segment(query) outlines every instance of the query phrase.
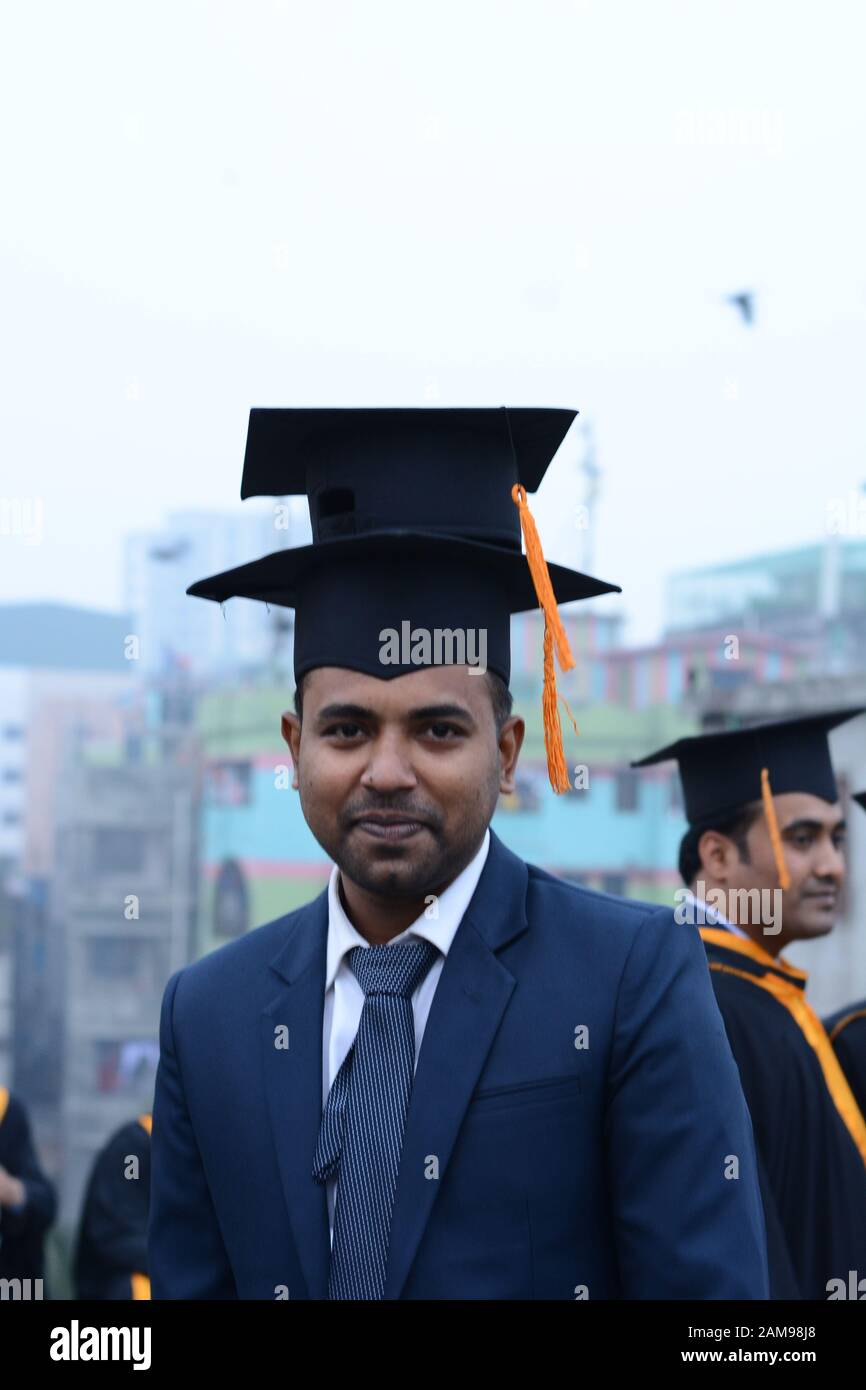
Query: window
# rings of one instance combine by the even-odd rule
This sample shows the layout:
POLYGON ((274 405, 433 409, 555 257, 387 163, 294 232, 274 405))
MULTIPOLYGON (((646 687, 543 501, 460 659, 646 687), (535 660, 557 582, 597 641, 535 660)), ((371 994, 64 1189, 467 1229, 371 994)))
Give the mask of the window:
POLYGON ((622 769, 616 773, 616 807, 618 811, 632 812, 638 810, 639 800, 639 777, 635 770, 629 769, 622 769))
POLYGON ((215 888, 213 912, 214 916, 213 925, 215 934, 220 937, 231 938, 239 936, 248 930, 249 922, 249 904, 245 877, 239 864, 233 860, 228 860, 221 865, 215 888))
POLYGON ((667 703, 672 704, 679 703, 682 698, 683 686, 682 653, 675 650, 667 652, 667 703))
POLYGON ((96 1089, 103 1094, 116 1093, 135 1096, 143 1091, 149 1093, 154 1081, 159 1057, 159 1043, 152 1039, 131 1039, 120 1041, 99 1041, 94 1043, 94 1078, 96 1089))
POLYGON ((710 687, 715 691, 733 690, 747 684, 754 679, 753 672, 748 668, 738 668, 732 663, 730 667, 715 667, 710 672, 710 687))
POLYGON ((191 692, 181 691, 174 691, 170 692, 163 692, 161 696, 161 719, 164 724, 174 724, 185 725, 191 723, 194 716, 194 700, 191 692))
POLYGON ((141 830, 128 828, 100 828, 94 832, 92 842, 92 867, 94 872, 136 872, 142 870, 144 863, 145 835, 141 830))
POLYGON ((206 783, 208 800, 213 804, 226 806, 249 804, 251 797, 251 764, 247 761, 231 761, 227 760, 215 763, 208 769, 206 783))
POLYGON ((646 707, 650 702, 650 663, 646 657, 635 658, 634 673, 634 705, 638 708, 646 707))
POLYGON ((86 968, 90 976, 99 981, 118 981, 138 992, 155 991, 166 978, 163 943, 151 940, 109 935, 93 935, 86 940, 86 968))

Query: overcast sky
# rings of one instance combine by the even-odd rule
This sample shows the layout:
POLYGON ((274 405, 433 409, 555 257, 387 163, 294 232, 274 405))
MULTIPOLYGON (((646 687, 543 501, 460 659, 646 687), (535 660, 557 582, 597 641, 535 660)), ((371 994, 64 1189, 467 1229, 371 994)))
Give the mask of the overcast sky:
MULTIPOLYGON (((866 480, 866 203, 864 185, 866 7, 861 4, 654 0, 392 3, 83 3, 7 7, 0 37, 0 127, 2 131, 0 500, 42 499, 44 539, 34 546, 7 524, 0 541, 0 599, 56 598, 107 608, 121 604, 121 537, 186 506, 236 508, 250 405, 529 404, 571 406, 593 421, 603 479, 593 533, 594 573, 621 586, 632 638, 652 637, 660 620, 663 577, 672 571, 823 538, 828 506, 866 480), (749 329, 723 297, 744 288, 757 290, 757 322, 749 329)), ((579 439, 568 439, 534 504, 548 557, 581 566, 579 439)))

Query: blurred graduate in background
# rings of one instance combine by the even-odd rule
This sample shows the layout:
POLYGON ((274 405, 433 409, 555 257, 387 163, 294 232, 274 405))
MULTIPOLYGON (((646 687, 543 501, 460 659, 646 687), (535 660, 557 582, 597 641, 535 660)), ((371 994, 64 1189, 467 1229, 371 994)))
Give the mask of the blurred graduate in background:
MULTIPOLYGON (((849 1084, 862 1112, 866 1115, 866 997, 848 1004, 823 1021, 824 1025, 849 1084)), ((862 809, 866 810, 866 791, 854 794, 852 798, 862 809)))
POLYGON ((807 974, 786 961, 780 951, 793 941, 816 940, 832 931, 845 871, 845 825, 830 757, 828 732, 863 710, 850 709, 686 738, 632 764, 639 768, 674 759, 678 762, 689 829, 680 846, 679 871, 688 891, 681 920, 697 923, 705 945, 713 984, 751 1113, 759 1157, 773 1298, 828 1299, 837 1279, 847 1282, 849 1269, 866 1270, 866 1123, 824 1028, 805 997, 807 974))
POLYGON ((44 1238, 56 1215, 57 1200, 55 1188, 43 1172, 32 1140, 28 1115, 23 1101, 4 1087, 0 1087, 0 1279, 43 1279, 42 1297, 48 1297, 44 1283, 44 1238))
POLYGON ((76 1295, 79 1299, 115 1300, 150 1299, 147 1257, 147 1231, 150 1189, 151 1116, 148 1112, 124 1125, 114 1133, 96 1157, 85 1196, 74 1259, 74 1276, 76 1295))

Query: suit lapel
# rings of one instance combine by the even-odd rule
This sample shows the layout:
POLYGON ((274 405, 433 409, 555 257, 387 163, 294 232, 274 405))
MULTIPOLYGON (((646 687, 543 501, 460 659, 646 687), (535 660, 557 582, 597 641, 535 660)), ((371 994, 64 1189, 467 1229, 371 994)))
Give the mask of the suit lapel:
POLYGON ((527 869, 525 863, 507 849, 491 830, 490 850, 476 890, 455 935, 440 976, 425 1029, 408 1110, 390 1236, 390 1251, 384 1298, 399 1299, 439 1191, 440 1181, 424 1181, 419 1200, 417 1178, 434 1143, 442 1180, 462 1121, 516 981, 494 953, 529 927, 526 915, 527 869))
POLYGON ((271 962, 268 983, 270 998, 260 1017, 261 1040, 267 1103, 282 1183, 299 1260, 304 1272, 310 1299, 326 1299, 330 1253, 326 1190, 311 1177, 315 1150, 322 1114, 322 1043, 328 914, 328 890, 296 914, 283 946, 271 962), (288 1033, 288 1048, 275 1046, 276 1031, 283 1024, 288 1033))
MULTIPOLYGON (((492 831, 489 853, 477 887, 446 957, 425 1029, 407 1117, 392 1224, 385 1299, 399 1299, 439 1191, 440 1181, 424 1182, 419 1203, 417 1185, 405 1175, 421 1173, 434 1137, 441 1179, 444 1175, 465 1113, 516 982, 514 976, 497 958, 496 952, 528 928, 526 913, 527 867, 492 831)), ((284 1194, 298 1254, 311 1299, 327 1299, 330 1247, 326 1192, 311 1176, 322 1113, 322 1040, 329 898, 326 891, 296 915, 283 945, 270 964, 269 983, 274 989, 259 1019, 267 1104, 284 1194), (283 1024, 288 1031, 288 1048, 275 1047, 275 1030, 283 1024)))

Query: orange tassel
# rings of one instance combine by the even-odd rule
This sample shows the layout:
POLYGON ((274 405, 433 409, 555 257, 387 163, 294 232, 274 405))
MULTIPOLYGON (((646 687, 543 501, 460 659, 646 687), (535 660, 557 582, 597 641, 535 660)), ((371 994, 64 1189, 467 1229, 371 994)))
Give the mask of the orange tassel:
POLYGON ((768 768, 763 768, 761 772, 761 789, 764 808, 781 888, 787 890, 791 883, 789 871, 785 860, 782 842, 770 786, 768 768))
MULTIPOLYGON (((558 708, 553 646, 555 640, 560 667, 567 671, 575 665, 565 629, 558 611, 556 600, 535 522, 526 502, 526 490, 518 483, 513 486, 511 496, 518 508, 528 563, 539 603, 544 613, 544 675, 542 705, 545 749, 550 783, 557 794, 568 791, 571 785, 565 758, 558 708)), ((576 732, 580 732, 567 704, 563 699, 576 732)))

